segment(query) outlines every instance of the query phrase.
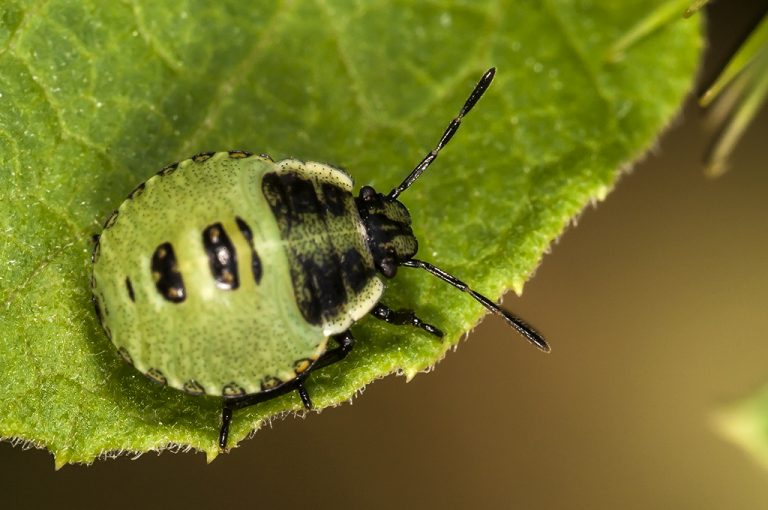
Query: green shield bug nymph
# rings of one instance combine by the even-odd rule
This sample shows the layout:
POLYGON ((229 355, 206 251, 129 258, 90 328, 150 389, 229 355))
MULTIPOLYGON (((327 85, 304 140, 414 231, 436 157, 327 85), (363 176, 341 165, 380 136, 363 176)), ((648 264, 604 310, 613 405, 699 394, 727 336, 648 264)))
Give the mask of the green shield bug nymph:
POLYGON ((484 74, 437 144, 399 185, 385 196, 366 185, 354 197, 352 179, 342 170, 325 164, 288 159, 276 162, 265 155, 258 156, 242 151, 204 153, 168 166, 136 188, 107 221, 94 246, 92 288, 96 312, 104 330, 124 359, 151 379, 193 395, 218 395, 224 399, 219 444, 225 449, 233 410, 243 408, 296 390, 307 410, 313 405, 303 384, 310 373, 345 358, 356 341, 348 329, 366 314, 395 325, 415 326, 437 337, 444 336, 439 329, 420 320, 412 310, 392 310, 380 301, 386 279, 394 277, 399 266, 423 269, 475 298, 488 310, 499 315, 534 345, 548 352, 546 341, 532 328, 456 278, 429 263, 414 258, 419 245, 412 231, 410 213, 397 198, 426 170, 457 131, 463 119, 488 88, 496 71, 492 68, 484 74))

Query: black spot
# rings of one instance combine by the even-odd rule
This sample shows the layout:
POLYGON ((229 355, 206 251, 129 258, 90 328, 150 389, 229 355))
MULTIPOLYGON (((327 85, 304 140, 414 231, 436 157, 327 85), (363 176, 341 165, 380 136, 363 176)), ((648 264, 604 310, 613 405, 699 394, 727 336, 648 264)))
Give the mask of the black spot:
POLYGON ((236 217, 236 222, 243 236, 249 244, 252 254, 252 264, 251 262, 253 276, 257 285, 259 284, 262 276, 262 268, 260 259, 254 245, 252 231, 246 222, 239 217, 236 217))
POLYGON ((133 360, 131 356, 125 347, 118 347, 118 352, 122 359, 127 363, 133 365, 133 360))
POLYGON ((305 256, 296 256, 302 274, 292 274, 297 297, 297 303, 305 319, 312 324, 320 324, 322 320, 338 315, 347 298, 342 272, 338 260, 334 257, 315 258, 317 254, 305 256), (303 283, 303 287, 297 288, 299 282, 303 283))
POLYGON ((311 181, 304 179, 294 172, 279 173, 271 172, 264 175, 262 182, 262 191, 270 206, 274 215, 279 222, 286 221, 288 231, 292 226, 301 220, 301 216, 305 214, 314 214, 322 217, 326 213, 311 181))
POLYGON ((167 385, 167 380, 163 373, 159 370, 155 368, 151 368, 144 374, 152 380, 152 381, 162 385, 167 385))
POLYGON ((133 287, 131 281, 129 277, 126 277, 125 282, 126 287, 129 297, 132 302, 135 302, 135 296, 133 287))
POLYGON ((195 380, 189 380, 183 383, 183 391, 191 395, 204 395, 205 391, 203 387, 195 380))
POLYGON ((236 397, 245 395, 246 393, 244 389, 236 383, 232 382, 224 386, 222 390, 222 396, 227 397, 236 397))
POLYGON ((253 154, 251 153, 246 151, 238 150, 229 150, 228 153, 229 157, 235 159, 241 159, 249 157, 253 154))
POLYGON ((169 175, 177 170, 179 163, 180 162, 174 162, 162 168, 158 173, 158 175, 163 176, 169 175))
POLYGON ((346 206, 347 198, 351 199, 353 197, 348 192, 337 186, 329 183, 323 183, 321 187, 324 201, 328 211, 332 216, 343 216, 346 212, 346 206))
POLYGON ((128 199, 132 199, 137 196, 141 194, 145 188, 146 184, 145 182, 142 182, 132 190, 128 196, 128 199))
POLYGON ((108 218, 105 223, 103 229, 107 229, 114 225, 117 219, 118 215, 118 210, 114 210, 108 218))
POLYGON ((282 380, 272 376, 268 376, 263 379, 261 383, 261 387, 262 391, 266 391, 274 389, 283 384, 282 380))
POLYGON ((372 266, 366 266, 366 261, 355 247, 351 247, 342 255, 341 264, 345 279, 351 289, 356 293, 361 291, 375 274, 375 268, 372 266))
POLYGON ((192 157, 192 160, 197 163, 201 163, 208 160, 209 159, 216 153, 212 152, 202 152, 197 154, 192 157))
POLYGON ((204 230, 202 236, 204 248, 208 256, 210 269, 218 287, 225 290, 233 290, 239 288, 239 280, 237 258, 236 251, 230 239, 226 233, 221 223, 217 223, 209 226, 204 230))
POLYGON ((177 262, 171 243, 166 242, 158 246, 152 257, 151 265, 152 275, 157 289, 164 298, 175 303, 179 303, 185 300, 186 294, 182 276, 178 269, 177 262))

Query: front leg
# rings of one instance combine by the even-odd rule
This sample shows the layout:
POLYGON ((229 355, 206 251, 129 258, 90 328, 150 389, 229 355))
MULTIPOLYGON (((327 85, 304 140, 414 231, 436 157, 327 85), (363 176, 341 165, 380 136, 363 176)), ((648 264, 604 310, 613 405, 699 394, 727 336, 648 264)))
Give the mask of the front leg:
POLYGON ((399 325, 410 325, 418 327, 439 338, 444 336, 443 332, 439 329, 429 324, 425 323, 415 315, 414 311, 405 309, 395 311, 381 303, 377 303, 371 311, 370 314, 376 318, 384 321, 390 324, 399 325))

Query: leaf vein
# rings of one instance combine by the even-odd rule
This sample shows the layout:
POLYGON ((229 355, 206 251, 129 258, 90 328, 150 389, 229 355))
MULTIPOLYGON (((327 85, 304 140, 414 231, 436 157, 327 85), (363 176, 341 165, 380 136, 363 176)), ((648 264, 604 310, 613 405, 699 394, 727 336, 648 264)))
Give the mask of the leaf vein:
POLYGON ((609 111, 611 110, 611 102, 609 96, 601 85, 599 80, 589 63, 589 59, 580 44, 576 41, 571 33, 566 27, 565 22, 559 14, 556 7, 552 5, 551 0, 545 0, 543 3, 544 8, 543 10, 550 18, 561 35, 563 40, 573 53, 577 59, 584 71, 588 80, 601 100, 609 111))
POLYGON ((137 31, 147 45, 172 72, 179 74, 184 70, 183 63, 172 54, 174 53, 164 47, 153 34, 151 30, 147 29, 144 17, 143 11, 137 0, 124 0, 131 8, 135 22, 137 31))
POLYGON ((350 87, 356 102, 363 115, 372 121, 378 120, 371 102, 365 93, 365 89, 362 84, 363 81, 358 72, 348 52, 342 39, 342 31, 338 24, 338 16, 334 14, 325 0, 315 0, 315 3, 326 17, 327 25, 330 29, 339 57, 341 63, 350 81, 350 87))
POLYGON ((287 6, 292 4, 287 4, 285 0, 281 0, 272 17, 266 24, 266 28, 254 42, 250 51, 242 60, 240 65, 233 67, 227 78, 221 81, 217 91, 211 96, 211 100, 208 105, 208 110, 196 131, 189 136, 184 144, 180 147, 179 154, 190 154, 202 144, 200 140, 213 129, 217 120, 223 112, 224 100, 231 92, 247 75, 246 71, 254 66, 253 64, 269 46, 273 41, 273 36, 282 26, 278 18, 288 15, 289 11, 287 6))

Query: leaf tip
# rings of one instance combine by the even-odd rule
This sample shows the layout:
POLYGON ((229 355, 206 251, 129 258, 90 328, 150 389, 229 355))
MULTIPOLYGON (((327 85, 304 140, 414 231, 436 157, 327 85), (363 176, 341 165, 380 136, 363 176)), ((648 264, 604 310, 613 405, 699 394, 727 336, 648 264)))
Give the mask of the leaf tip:
POLYGON ((408 368, 403 371, 403 375, 405 376, 406 380, 406 382, 410 382, 419 372, 420 371, 414 368, 408 368))
POLYGON ((69 464, 69 460, 62 455, 58 455, 54 454, 54 471, 58 471, 68 464, 69 464))
POLYGON ((215 449, 208 449, 204 452, 206 456, 206 462, 207 464, 211 464, 219 455, 219 454, 223 452, 217 448, 213 448, 215 449))

